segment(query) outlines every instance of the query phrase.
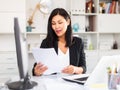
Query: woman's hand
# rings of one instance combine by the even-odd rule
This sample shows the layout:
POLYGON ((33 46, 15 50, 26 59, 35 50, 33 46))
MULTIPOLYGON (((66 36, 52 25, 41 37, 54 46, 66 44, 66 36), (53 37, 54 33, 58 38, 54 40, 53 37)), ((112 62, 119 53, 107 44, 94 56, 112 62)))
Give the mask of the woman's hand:
POLYGON ((34 72, 36 76, 39 76, 43 74, 48 68, 49 67, 45 66, 41 63, 37 63, 37 64, 34 68, 34 72))
POLYGON ((83 72, 83 68, 82 67, 78 67, 71 65, 70 65, 66 67, 62 70, 63 73, 70 74, 81 74, 83 72))

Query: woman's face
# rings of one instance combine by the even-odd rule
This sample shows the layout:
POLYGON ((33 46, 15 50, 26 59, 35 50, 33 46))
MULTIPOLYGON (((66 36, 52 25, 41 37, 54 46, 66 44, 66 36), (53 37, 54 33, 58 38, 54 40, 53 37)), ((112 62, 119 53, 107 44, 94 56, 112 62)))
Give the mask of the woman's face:
POLYGON ((53 17, 52 20, 52 28, 58 37, 64 36, 67 29, 67 27, 69 24, 69 20, 66 21, 66 19, 64 19, 64 17, 60 15, 57 15, 53 17))

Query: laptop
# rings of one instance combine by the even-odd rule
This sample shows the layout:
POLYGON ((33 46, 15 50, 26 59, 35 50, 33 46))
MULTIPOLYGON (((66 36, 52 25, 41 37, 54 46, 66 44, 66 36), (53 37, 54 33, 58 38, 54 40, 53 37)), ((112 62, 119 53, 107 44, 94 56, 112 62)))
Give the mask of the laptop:
POLYGON ((89 74, 81 74, 79 75, 71 75, 63 77, 62 78, 67 81, 74 82, 78 83, 83 85, 85 83, 89 76, 89 74))
POLYGON ((119 67, 120 65, 119 66, 120 62, 120 55, 114 55, 112 56, 104 56, 100 59, 98 63, 94 69, 91 74, 87 74, 73 75, 62 77, 63 79, 67 81, 74 82, 84 85, 88 86, 94 84, 98 84, 103 83, 107 84, 108 80, 107 77, 107 67, 113 67, 114 64, 118 65, 119 67))

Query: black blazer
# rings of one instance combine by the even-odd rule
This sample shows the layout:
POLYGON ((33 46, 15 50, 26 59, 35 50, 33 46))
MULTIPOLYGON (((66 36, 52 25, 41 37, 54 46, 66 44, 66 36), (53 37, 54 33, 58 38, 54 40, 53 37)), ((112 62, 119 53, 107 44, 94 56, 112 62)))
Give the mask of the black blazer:
MULTIPOLYGON (((70 58, 70 65, 79 66, 77 67, 82 67, 83 69, 83 73, 87 72, 86 71, 86 63, 84 49, 84 45, 82 39, 77 37, 73 37, 72 45, 69 47, 69 52, 70 56, 69 54, 70 58)), ((46 41, 46 39, 44 39, 41 44, 40 48, 52 48, 50 47, 49 47, 46 41)), ((54 44, 54 47, 53 47, 58 55, 58 44, 56 41, 54 44)), ((33 76, 34 74, 34 68, 36 64, 35 62, 33 69, 33 76)))

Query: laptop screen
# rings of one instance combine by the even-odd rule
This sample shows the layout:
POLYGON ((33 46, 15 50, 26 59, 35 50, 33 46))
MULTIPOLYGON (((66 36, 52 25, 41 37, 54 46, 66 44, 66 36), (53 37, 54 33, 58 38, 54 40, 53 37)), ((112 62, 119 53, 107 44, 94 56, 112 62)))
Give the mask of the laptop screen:
POLYGON ((86 85, 87 86, 94 84, 103 83, 107 84, 108 83, 107 74, 107 67, 113 66, 113 64, 120 64, 120 55, 115 55, 111 56, 104 56, 100 59, 98 63, 91 74, 87 74, 73 75, 67 76, 62 78, 65 80, 73 82, 77 82, 77 83, 86 85))

